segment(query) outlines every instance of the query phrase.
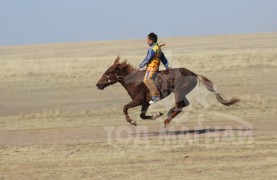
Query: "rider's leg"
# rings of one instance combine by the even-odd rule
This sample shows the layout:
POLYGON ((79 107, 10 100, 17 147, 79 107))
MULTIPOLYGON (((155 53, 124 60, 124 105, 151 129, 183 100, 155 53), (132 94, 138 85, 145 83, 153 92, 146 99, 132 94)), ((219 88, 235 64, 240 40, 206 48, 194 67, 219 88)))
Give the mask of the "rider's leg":
POLYGON ((148 67, 143 81, 149 90, 153 98, 154 97, 160 97, 160 94, 157 88, 154 80, 157 74, 157 68, 148 67))

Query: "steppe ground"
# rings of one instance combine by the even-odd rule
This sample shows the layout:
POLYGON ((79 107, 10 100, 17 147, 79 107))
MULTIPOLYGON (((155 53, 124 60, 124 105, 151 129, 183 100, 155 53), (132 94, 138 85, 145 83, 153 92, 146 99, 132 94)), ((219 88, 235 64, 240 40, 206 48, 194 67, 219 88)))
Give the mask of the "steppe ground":
MULTIPOLYGON (((216 84, 219 91, 227 97, 238 97, 242 100, 234 106, 227 107, 217 103, 215 97, 200 84, 189 96, 191 103, 171 124, 167 129, 159 128, 166 115, 154 121, 144 121, 139 118, 140 108, 134 108, 129 111, 139 126, 133 127, 126 123, 122 110, 123 105, 129 102, 130 98, 120 83, 107 88, 103 91, 98 90, 95 85, 105 70, 111 65, 118 54, 136 67, 145 56, 147 49, 145 40, 135 40, 100 42, 89 42, 58 44, 0 47, 0 179, 185 179, 277 179, 277 125, 276 121, 277 85, 277 33, 262 33, 258 34, 229 35, 173 38, 161 38, 160 43, 167 43, 163 49, 170 62, 171 67, 185 67, 212 80, 216 84), (113 131, 109 138, 109 130, 113 131)), ((171 96, 150 107, 149 114, 160 111, 165 114, 173 105, 173 96, 171 96)))

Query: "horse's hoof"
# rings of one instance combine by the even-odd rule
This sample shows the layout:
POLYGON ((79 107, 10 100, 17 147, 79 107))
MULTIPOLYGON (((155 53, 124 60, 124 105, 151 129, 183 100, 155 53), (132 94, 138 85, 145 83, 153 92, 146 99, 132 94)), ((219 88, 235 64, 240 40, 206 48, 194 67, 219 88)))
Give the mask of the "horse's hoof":
POLYGON ((165 129, 170 122, 170 120, 166 119, 163 124, 163 125, 165 129))
POLYGON ((137 126, 137 124, 135 120, 131 120, 130 123, 131 124, 135 126, 137 126))
POLYGON ((165 128, 170 124, 168 123, 164 123, 162 124, 163 128, 165 128))
POLYGON ((159 112, 157 113, 156 113, 150 118, 153 120, 154 120, 162 116, 164 114, 159 112))

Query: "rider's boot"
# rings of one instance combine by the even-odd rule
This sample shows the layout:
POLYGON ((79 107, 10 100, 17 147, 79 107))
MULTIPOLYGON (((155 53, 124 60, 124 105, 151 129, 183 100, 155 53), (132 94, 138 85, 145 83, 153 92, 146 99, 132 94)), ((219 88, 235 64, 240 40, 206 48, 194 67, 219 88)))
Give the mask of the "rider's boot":
POLYGON ((162 99, 159 98, 161 97, 156 96, 152 96, 152 100, 149 101, 149 104, 153 104, 162 99))

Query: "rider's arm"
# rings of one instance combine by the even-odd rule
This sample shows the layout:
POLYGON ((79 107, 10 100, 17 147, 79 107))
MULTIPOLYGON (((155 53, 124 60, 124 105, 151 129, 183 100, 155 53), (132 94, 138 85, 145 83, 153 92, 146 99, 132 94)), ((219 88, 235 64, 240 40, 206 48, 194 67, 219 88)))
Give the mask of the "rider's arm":
POLYGON ((168 61, 165 56, 163 52, 161 52, 161 57, 160 58, 166 69, 170 68, 169 67, 169 65, 168 61))
POLYGON ((156 53, 151 47, 148 51, 146 58, 140 63, 139 67, 142 68, 150 61, 155 54, 156 53))

